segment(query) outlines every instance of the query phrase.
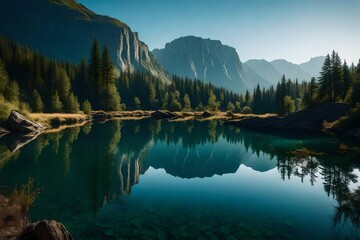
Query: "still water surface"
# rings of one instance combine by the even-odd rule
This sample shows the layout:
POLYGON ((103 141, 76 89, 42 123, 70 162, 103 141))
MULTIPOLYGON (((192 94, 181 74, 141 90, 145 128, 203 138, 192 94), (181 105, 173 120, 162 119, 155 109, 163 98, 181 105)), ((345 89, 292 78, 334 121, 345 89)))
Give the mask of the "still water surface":
POLYGON ((9 137, 0 139, 0 185, 7 186, 7 191, 11 191, 16 185, 25 183, 31 175, 43 190, 30 212, 33 221, 44 219, 55 219, 62 222, 76 239, 355 239, 360 237, 359 203, 355 201, 358 182, 360 162, 359 153, 338 153, 340 143, 353 145, 358 143, 345 142, 334 137, 318 135, 302 136, 291 134, 275 135, 251 132, 229 126, 216 121, 205 121, 171 122, 147 119, 136 121, 113 121, 69 129, 58 133, 42 135, 18 151, 11 153, 8 149, 11 144, 9 137), (290 152, 303 148, 327 154, 316 157, 297 157, 290 152))

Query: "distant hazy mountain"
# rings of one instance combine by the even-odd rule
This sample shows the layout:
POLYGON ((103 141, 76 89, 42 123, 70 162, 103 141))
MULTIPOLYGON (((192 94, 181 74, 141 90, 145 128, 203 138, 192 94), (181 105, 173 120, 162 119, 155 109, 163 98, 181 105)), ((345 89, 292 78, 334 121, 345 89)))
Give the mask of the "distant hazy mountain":
POLYGON ((202 80, 205 82, 210 82, 216 86, 222 87, 239 92, 243 92, 248 89, 253 89, 256 84, 259 83, 264 87, 271 85, 250 69, 244 69, 235 48, 224 45, 218 40, 203 39, 199 37, 187 36, 175 40, 170 43, 167 43, 164 49, 156 49, 152 51, 157 59, 168 72, 184 77, 195 78, 202 80), (247 77, 246 72, 253 77, 251 78, 247 77))
POLYGON ((280 80, 282 75, 278 72, 276 68, 269 62, 265 60, 249 60, 245 62, 244 65, 245 66, 251 69, 264 79, 266 79, 273 84, 275 84, 280 80))
POLYGON ((286 74, 285 75, 287 79, 289 78, 293 80, 297 79, 300 81, 304 80, 306 81, 310 81, 312 77, 318 77, 325 59, 326 58, 321 56, 319 57, 311 58, 311 60, 307 62, 298 65, 287 61, 282 59, 280 59, 269 62, 265 60, 249 60, 244 63, 244 66, 250 68, 264 79, 265 79, 274 84, 281 80, 282 75, 286 74))
POLYGON ((315 57, 310 59, 310 61, 300 64, 300 67, 311 76, 316 78, 320 76, 320 72, 325 60, 325 57, 323 56, 318 56, 320 57, 315 57))
POLYGON ((36 49, 48 56, 61 60, 70 60, 78 64, 83 57, 89 57, 91 46, 94 39, 97 39, 102 47, 107 45, 117 68, 122 71, 127 70, 143 70, 151 72, 152 74, 161 78, 165 81, 169 81, 167 74, 149 51, 147 46, 139 40, 137 33, 133 32, 127 25, 115 19, 105 16, 101 16, 96 14, 74 0, 0 0, 0 34, 5 36, 22 44, 25 44, 31 48, 36 49))
POLYGON ((278 59, 280 60, 275 60, 270 63, 274 66, 274 67, 281 75, 285 74, 286 78, 289 78, 294 80, 296 79, 301 80, 305 80, 309 81, 311 78, 310 74, 304 71, 300 66, 287 61, 282 59, 278 59))

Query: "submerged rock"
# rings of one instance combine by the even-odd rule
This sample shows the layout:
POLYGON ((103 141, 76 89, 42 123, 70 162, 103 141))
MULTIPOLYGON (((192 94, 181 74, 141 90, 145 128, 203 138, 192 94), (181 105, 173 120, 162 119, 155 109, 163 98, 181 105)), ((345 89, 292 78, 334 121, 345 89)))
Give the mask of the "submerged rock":
POLYGON ((46 129, 45 128, 44 126, 38 123, 29 120, 25 117, 15 110, 13 110, 7 120, 5 124, 5 128, 11 132, 25 133, 34 132, 40 132, 46 129))
POLYGON ((349 105, 341 103, 329 103, 324 105, 314 108, 292 113, 284 117, 276 116, 264 118, 257 117, 231 121, 225 122, 225 124, 232 125, 240 127, 261 128, 267 128, 290 129, 298 130, 317 131, 322 131, 324 121, 333 122, 346 115, 349 110, 349 105))
POLYGON ((177 115, 168 111, 158 110, 154 112, 151 114, 151 118, 152 117, 156 119, 168 119, 177 117, 177 115))
POLYGON ((20 240, 71 240, 73 239, 71 235, 64 226, 64 225, 58 222, 52 220, 48 221, 49 220, 44 220, 44 221, 33 223, 28 226, 22 234, 19 239, 20 240))

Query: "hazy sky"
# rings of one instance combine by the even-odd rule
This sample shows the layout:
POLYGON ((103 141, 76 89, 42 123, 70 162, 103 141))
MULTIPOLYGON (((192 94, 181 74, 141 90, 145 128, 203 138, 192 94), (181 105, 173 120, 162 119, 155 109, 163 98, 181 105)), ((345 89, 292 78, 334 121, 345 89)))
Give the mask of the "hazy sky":
POLYGON ((114 17, 128 24, 133 31, 139 32, 140 39, 149 45, 150 50, 164 47, 166 43, 182 36, 192 35, 219 40, 224 44, 235 47, 240 57, 243 62, 249 59, 263 59, 270 60, 282 58, 297 63, 308 61, 311 57, 325 55, 334 49, 339 52, 340 57, 350 62, 357 62, 360 57, 360 0, 100 0, 77 0, 97 13, 114 17))

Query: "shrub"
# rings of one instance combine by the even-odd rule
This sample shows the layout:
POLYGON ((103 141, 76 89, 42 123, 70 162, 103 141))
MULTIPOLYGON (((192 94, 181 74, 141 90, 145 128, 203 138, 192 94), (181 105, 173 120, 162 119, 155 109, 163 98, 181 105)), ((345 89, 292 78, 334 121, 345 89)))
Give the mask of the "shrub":
POLYGON ((15 188, 15 189, 9 196, 10 201, 12 201, 21 204, 27 212, 28 209, 34 202, 40 193, 41 192, 38 186, 34 186, 34 179, 31 177, 29 177, 27 183, 15 188))

